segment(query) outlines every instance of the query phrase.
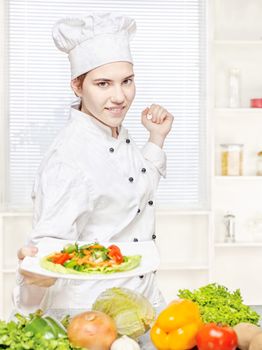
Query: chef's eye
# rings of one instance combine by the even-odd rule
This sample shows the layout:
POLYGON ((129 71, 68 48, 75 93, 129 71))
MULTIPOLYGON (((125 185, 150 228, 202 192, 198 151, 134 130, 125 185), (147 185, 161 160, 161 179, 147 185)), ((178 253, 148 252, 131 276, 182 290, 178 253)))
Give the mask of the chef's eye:
POLYGON ((108 87, 109 85, 109 83, 104 81, 105 82, 100 82, 97 84, 98 86, 103 88, 104 87, 108 87))
POLYGON ((129 85, 132 84, 133 80, 133 79, 130 78, 123 81, 124 86, 125 85, 129 85))

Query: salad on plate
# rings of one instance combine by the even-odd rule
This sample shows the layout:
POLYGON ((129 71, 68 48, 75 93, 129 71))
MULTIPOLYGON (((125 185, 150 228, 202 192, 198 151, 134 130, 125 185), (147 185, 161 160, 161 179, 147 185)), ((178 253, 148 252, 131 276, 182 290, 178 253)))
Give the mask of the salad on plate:
POLYGON ((133 255, 127 256, 123 255, 120 249, 117 245, 113 244, 107 247, 96 242, 88 244, 79 245, 77 243, 65 245, 61 251, 54 252, 40 259, 40 266, 47 270, 64 274, 106 274, 131 270, 139 266, 141 261, 141 255, 133 255))

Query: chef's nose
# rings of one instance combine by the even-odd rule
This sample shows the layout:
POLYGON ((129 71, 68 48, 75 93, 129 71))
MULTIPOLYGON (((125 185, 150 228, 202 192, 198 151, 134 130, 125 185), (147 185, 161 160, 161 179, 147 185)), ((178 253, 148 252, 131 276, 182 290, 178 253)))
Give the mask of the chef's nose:
POLYGON ((115 103, 118 103, 119 104, 124 102, 125 98, 125 96, 122 86, 115 86, 113 92, 112 91, 111 101, 115 103))

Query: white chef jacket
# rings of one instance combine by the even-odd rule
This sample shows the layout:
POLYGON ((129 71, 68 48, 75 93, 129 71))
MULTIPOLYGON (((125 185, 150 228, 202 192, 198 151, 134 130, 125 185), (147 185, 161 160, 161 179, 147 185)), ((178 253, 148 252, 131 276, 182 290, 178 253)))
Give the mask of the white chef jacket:
MULTIPOLYGON (((115 241, 144 241, 154 239, 155 231, 155 194, 161 175, 165 177, 166 165, 166 157, 164 151, 153 143, 147 142, 142 150, 138 149, 126 128, 120 126, 118 139, 113 138, 111 129, 94 118, 78 110, 79 104, 72 104, 70 111, 70 117, 68 122, 59 133, 48 150, 38 170, 33 188, 32 197, 34 204, 33 228, 28 241, 36 245, 42 237, 52 237, 75 241, 79 240, 92 242, 115 241)), ((58 279, 54 285, 48 288, 25 284, 22 276, 18 274, 17 284, 14 290, 13 297, 15 308, 24 313, 32 312, 38 308, 47 309, 89 309, 98 295, 107 288, 123 286, 142 293, 157 307, 163 300, 156 284, 155 275, 153 271, 143 276, 105 280, 76 280, 58 279)))

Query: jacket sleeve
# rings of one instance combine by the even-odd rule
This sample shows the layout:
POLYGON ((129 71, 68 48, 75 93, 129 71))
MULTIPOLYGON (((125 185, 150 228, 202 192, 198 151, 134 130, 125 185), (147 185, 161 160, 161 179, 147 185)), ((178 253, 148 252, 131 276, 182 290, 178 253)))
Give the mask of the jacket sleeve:
POLYGON ((51 237, 72 240, 78 239, 77 224, 77 219, 82 215, 88 215, 93 209, 93 192, 88 178, 81 171, 77 170, 72 166, 65 163, 54 160, 48 164, 42 172, 37 176, 34 193, 35 193, 34 208, 33 229, 29 237, 31 243, 35 244, 40 238, 47 237, 51 237))
POLYGON ((158 146, 155 144, 151 142, 147 142, 143 148, 142 151, 143 156, 147 162, 148 165, 153 176, 154 180, 155 187, 157 187, 161 176, 166 177, 166 155, 164 151, 158 146))
MULTIPOLYGON (((81 172, 76 170, 70 165, 56 161, 48 163, 40 174, 36 178, 33 194, 34 204, 34 210, 33 229, 28 239, 28 243, 37 244, 42 237, 51 237, 72 240, 77 240, 78 236, 77 225, 77 219, 82 215, 88 217, 93 208, 92 193, 90 183, 81 172)), ((15 308, 25 313, 31 312, 39 308, 48 290, 48 288, 25 284, 23 276, 17 271, 17 283, 14 289, 13 296, 13 301, 15 308)))

